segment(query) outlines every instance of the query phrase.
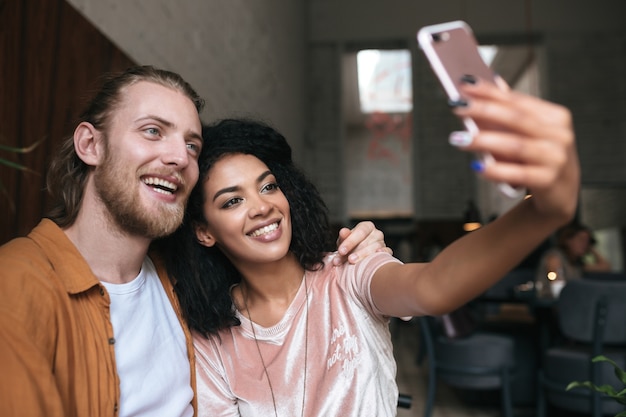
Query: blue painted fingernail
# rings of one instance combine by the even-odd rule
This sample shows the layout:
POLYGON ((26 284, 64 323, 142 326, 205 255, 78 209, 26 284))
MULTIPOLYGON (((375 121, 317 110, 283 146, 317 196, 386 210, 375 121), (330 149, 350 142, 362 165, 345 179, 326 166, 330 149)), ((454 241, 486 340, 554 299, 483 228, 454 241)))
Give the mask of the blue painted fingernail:
POLYGON ((470 166, 472 170, 478 173, 479 173, 483 172, 485 167, 484 163, 480 161, 475 160, 471 162, 470 166))
POLYGON ((453 107, 468 107, 468 103, 469 104, 466 100, 460 99, 458 100, 449 100, 448 102, 448 106, 453 107))
POLYGON ((472 136, 469 132, 463 131, 455 131, 450 134, 449 139, 449 143, 454 146, 461 147, 465 147, 471 144, 473 140, 472 136))

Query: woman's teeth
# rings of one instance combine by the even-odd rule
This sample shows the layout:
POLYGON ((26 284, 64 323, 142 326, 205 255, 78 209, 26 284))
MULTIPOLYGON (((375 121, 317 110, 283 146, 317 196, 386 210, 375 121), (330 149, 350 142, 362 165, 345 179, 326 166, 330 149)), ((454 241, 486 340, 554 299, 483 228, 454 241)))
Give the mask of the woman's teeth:
POLYGON ((255 237, 268 233, 277 229, 278 227, 278 223, 275 223, 268 225, 254 231, 249 234, 251 237, 255 237))

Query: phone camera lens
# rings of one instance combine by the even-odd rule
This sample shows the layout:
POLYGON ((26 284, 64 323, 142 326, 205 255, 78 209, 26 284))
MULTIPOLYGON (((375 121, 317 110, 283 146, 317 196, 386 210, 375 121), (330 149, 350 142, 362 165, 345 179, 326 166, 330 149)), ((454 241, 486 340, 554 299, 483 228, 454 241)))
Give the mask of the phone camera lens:
POLYGON ((450 34, 447 32, 443 32, 439 33, 434 33, 432 34, 432 38, 434 42, 443 42, 447 41, 450 37, 450 34))

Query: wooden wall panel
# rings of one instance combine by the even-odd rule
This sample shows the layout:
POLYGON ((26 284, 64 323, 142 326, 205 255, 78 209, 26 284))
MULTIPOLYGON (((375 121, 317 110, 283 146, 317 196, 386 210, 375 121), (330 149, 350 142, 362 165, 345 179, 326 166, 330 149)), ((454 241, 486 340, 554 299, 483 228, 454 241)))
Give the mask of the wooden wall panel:
MULTIPOLYGON (((0 1, 0 139, 0 143, 9 146, 19 146, 19 112, 15 110, 19 106, 20 98, 18 81, 21 77, 19 59, 21 23, 23 20, 21 2, 15 1, 0 1)), ((0 241, 4 241, 14 230, 9 228, 15 223, 14 215, 16 208, 12 207, 15 202, 16 193, 19 174, 14 170, 0 164, 0 241)), ((16 162, 20 161, 17 156, 8 152, 0 151, 0 158, 16 162)))
POLYGON ((45 200, 44 191, 46 157, 50 152, 50 145, 56 137, 49 137, 48 122, 51 117, 56 117, 54 104, 51 100, 54 86, 52 76, 53 70, 56 66, 55 51, 58 40, 54 35, 58 27, 60 9, 57 1, 43 1, 29 2, 23 1, 23 13, 24 19, 20 31, 20 47, 19 51, 20 75, 18 83, 20 92, 19 97, 20 110, 18 115, 19 129, 18 139, 21 146, 28 146, 39 140, 45 140, 38 147, 21 158, 23 164, 32 168, 37 173, 17 176, 17 193, 14 199, 19 209, 15 214, 15 233, 25 234, 42 215, 42 206, 45 200))
POLYGON ((0 156, 13 159, 27 166, 38 174, 21 173, 0 166, 0 178, 10 199, 0 197, 0 244, 16 236, 25 235, 44 215, 49 201, 45 190, 45 172, 51 155, 61 139, 72 133, 76 116, 92 90, 97 88, 100 77, 104 72, 120 70, 133 65, 133 61, 122 52, 71 6, 65 0, 11 1, 0 0, 0 89, 0 142, 12 145, 26 146, 38 140, 44 140, 32 153, 16 156, 1 152, 0 156), (15 211, 11 210, 9 201, 15 202, 15 211))

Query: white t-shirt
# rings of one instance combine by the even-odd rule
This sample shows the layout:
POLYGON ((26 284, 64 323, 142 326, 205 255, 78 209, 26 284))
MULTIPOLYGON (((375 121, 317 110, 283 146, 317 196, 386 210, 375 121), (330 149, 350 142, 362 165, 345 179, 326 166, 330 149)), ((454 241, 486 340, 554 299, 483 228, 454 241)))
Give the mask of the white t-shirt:
MULTIPOLYGON (((336 267, 327 264, 324 270, 306 273, 308 288, 308 328, 307 332, 304 281, 281 321, 268 329, 254 323, 255 333, 270 377, 279 416, 300 416, 302 411, 304 368, 307 365, 304 414, 308 416, 375 417, 397 416, 398 391, 395 379, 396 368, 388 325, 389 321, 374 305, 370 293, 370 283, 375 270, 389 262, 401 262, 385 253, 377 253, 366 258, 355 265, 346 264, 336 267), (307 359, 305 364, 305 346, 308 340, 307 359)), ((270 389, 253 335, 250 322, 245 315, 237 314, 243 324, 222 331, 219 336, 207 339, 194 333, 197 366, 198 416, 215 417, 222 416, 265 417, 274 415, 274 406, 270 389)))
POLYGON ((120 417, 135 416, 193 416, 192 402, 193 392, 190 382, 190 372, 185 337, 179 320, 159 279, 152 261, 147 256, 139 274, 133 281, 123 284, 102 283, 108 291, 111 301, 110 310, 114 336, 116 364, 121 386, 120 417))

